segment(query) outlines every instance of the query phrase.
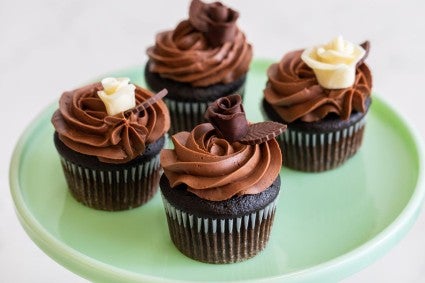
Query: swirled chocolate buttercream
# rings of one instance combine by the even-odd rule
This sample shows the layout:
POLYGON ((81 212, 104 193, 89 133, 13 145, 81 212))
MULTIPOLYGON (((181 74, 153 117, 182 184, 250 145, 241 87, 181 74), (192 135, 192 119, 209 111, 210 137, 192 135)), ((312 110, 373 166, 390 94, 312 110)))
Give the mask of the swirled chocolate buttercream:
POLYGON ((149 58, 149 71, 160 74, 161 77, 168 78, 179 82, 188 83, 196 87, 201 87, 219 83, 227 84, 236 80, 247 73, 252 57, 252 47, 246 40, 245 36, 236 25, 238 13, 218 2, 206 4, 198 0, 193 0, 189 12, 189 19, 181 21, 175 29, 157 34, 155 44, 146 51, 149 58))
MULTIPOLYGON (((265 100, 272 106, 276 113, 280 115, 283 120, 288 123, 298 120, 306 122, 311 122, 318 121, 333 113, 337 115, 343 120, 347 120, 353 112, 366 112, 366 100, 371 96, 372 80, 372 75, 367 65, 363 62, 365 58, 362 58, 355 68, 355 75, 353 84, 349 87, 337 89, 327 89, 320 85, 312 68, 311 68, 300 58, 304 50, 297 50, 286 54, 280 62, 271 65, 267 71, 268 81, 264 93, 265 100)), ((361 46, 368 47, 366 43, 361 46)), ((369 53, 366 49, 365 56, 369 53)))
POLYGON ((247 123, 239 95, 233 95, 216 100, 208 109, 205 115, 210 122, 198 125, 190 132, 179 132, 171 138, 175 149, 164 149, 161 153, 161 164, 164 168, 164 172, 172 188, 185 183, 189 191, 201 198, 214 201, 221 201, 238 195, 259 193, 265 190, 274 182, 280 171, 282 159, 280 149, 275 137, 286 129, 285 125, 273 122, 264 122, 253 124, 247 123))
MULTIPOLYGON (((100 161, 110 163, 125 163, 135 158, 144 152, 146 144, 152 143, 164 135, 169 130, 170 122, 168 110, 164 102, 159 101, 140 112, 131 112, 125 115, 123 111, 115 115, 109 115, 98 93, 104 90, 101 83, 96 83, 71 91, 63 93, 59 102, 59 109, 53 114, 52 122, 62 142, 71 149, 80 153, 97 157, 100 161)), ((140 104, 152 97, 152 93, 137 86, 135 86, 135 96, 136 104, 140 104)))

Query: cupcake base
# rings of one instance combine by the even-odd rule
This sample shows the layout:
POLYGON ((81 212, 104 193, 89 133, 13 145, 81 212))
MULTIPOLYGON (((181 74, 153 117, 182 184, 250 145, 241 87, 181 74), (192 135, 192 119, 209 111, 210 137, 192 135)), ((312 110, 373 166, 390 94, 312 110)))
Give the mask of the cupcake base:
POLYGON ((203 200, 185 190, 183 186, 171 189, 167 178, 163 175, 160 182, 161 190, 171 239, 176 247, 184 254, 191 258, 202 262, 219 264, 239 262, 253 257, 265 248, 269 239, 274 217, 280 185, 280 179, 279 175, 269 188, 257 195, 246 195, 235 197, 229 200, 218 202, 203 200))
POLYGON ((165 136, 148 146, 143 155, 127 163, 121 164, 112 164, 100 162, 96 157, 81 154, 72 150, 62 143, 58 137, 56 132, 54 138, 55 145, 60 155, 61 163, 65 177, 69 190, 74 198, 81 203, 89 207, 100 210, 113 211, 125 210, 137 207, 147 202, 154 196, 157 191, 161 172, 159 160, 159 153, 165 142, 165 136))
MULTIPOLYGON (((340 120, 338 117, 330 117, 318 122, 306 122, 298 121, 291 123, 287 123, 288 128, 284 134, 277 137, 283 156, 283 165, 289 168, 306 172, 319 172, 333 169, 340 166, 356 153, 361 146, 363 138, 366 122, 366 113, 357 112, 352 114, 347 121, 340 120)), ((273 120, 278 122, 285 123, 267 102, 263 98, 263 107, 268 117, 273 120)), ((371 102, 369 98, 367 102, 367 110, 371 102)))
POLYGON ((171 135, 181 131, 190 131, 197 125, 206 122, 204 118, 204 114, 209 104, 221 97, 237 93, 243 97, 244 93, 244 87, 246 79, 246 75, 231 83, 227 84, 216 84, 205 87, 194 87, 188 83, 182 83, 166 78, 161 77, 158 73, 149 72, 149 66, 150 62, 148 61, 145 67, 145 79, 148 87, 154 92, 158 92, 164 88, 168 89, 168 95, 164 98, 164 102, 166 103, 170 113, 171 121, 171 127, 169 131, 171 135))

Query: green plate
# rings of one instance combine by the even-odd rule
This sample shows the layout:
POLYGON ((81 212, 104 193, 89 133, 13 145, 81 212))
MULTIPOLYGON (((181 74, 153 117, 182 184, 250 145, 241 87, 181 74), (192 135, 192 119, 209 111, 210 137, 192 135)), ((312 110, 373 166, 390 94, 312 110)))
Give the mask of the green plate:
MULTIPOLYGON (((53 144, 53 129, 50 118, 57 104, 51 105, 31 123, 22 136, 15 149, 10 168, 10 178, 11 190, 19 219, 32 240, 47 254, 70 270, 93 281, 108 282, 131 282, 222 281, 226 282, 243 281, 262 282, 303 281, 334 281, 345 277, 363 268, 391 248, 409 229, 418 215, 425 192, 423 180, 424 168, 422 146, 418 137, 401 116, 375 95, 368 119, 364 142, 359 152, 341 167, 325 173, 302 173, 283 168, 281 173, 282 181, 282 190, 270 241, 266 249, 256 257, 241 263, 226 265, 215 265, 196 262, 182 255, 173 245, 169 237, 162 203, 158 194, 146 205, 130 211, 112 213, 92 210, 76 202, 68 192, 57 153, 53 144)), ((254 122, 262 120, 259 104, 266 79, 265 71, 270 62, 264 61, 255 61, 249 74, 245 107, 249 119, 254 122)), ((111 74, 117 76, 128 76, 136 83, 143 85, 142 66, 111 74)))

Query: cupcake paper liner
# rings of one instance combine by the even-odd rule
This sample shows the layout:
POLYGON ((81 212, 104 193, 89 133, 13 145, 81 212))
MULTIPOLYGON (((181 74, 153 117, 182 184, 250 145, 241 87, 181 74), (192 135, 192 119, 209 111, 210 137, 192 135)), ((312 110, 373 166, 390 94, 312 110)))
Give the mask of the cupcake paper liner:
POLYGON ((188 212, 178 209, 171 204, 162 196, 164 205, 171 239, 175 245, 182 253, 191 258, 202 262, 211 263, 232 263, 242 261, 252 257, 264 249, 269 239, 271 229, 276 209, 277 198, 261 210, 240 217, 221 219, 206 218, 197 216, 188 212))
MULTIPOLYGON (((178 132, 184 131, 188 131, 192 130, 195 126, 200 124, 206 122, 204 115, 207 108, 214 100, 210 101, 190 102, 192 101, 180 101, 172 99, 165 97, 164 100, 169 110, 171 121, 171 126, 169 132, 170 134, 174 134, 178 132)), ((241 88, 234 92, 240 94, 243 98, 244 89, 244 85, 241 88)))
POLYGON ((61 163, 69 189, 75 199, 87 206, 101 210, 113 211, 130 209, 141 205, 151 199, 157 191, 161 172, 159 159, 159 153, 154 157, 148 161, 138 165, 117 170, 101 170, 88 168, 71 162, 63 157, 61 157, 61 163))
POLYGON ((309 133, 295 130, 289 127, 284 134, 277 137, 280 146, 283 154, 283 165, 290 168, 302 171, 315 172, 329 170, 339 166, 356 153, 362 143, 366 120, 364 116, 362 119, 350 126, 334 132, 324 133, 309 133))

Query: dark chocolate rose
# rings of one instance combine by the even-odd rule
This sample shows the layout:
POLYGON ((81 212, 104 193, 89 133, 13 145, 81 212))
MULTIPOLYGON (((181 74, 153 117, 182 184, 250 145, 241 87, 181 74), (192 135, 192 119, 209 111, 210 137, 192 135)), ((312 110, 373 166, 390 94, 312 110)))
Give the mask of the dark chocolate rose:
POLYGON ((248 131, 249 126, 246 118, 242 103, 242 99, 240 95, 235 94, 229 96, 220 98, 210 105, 207 110, 205 114, 205 118, 213 125, 216 130, 218 135, 229 141, 236 141, 245 136, 248 131))
POLYGON ((236 34, 236 21, 239 17, 239 13, 223 5, 222 3, 218 2, 207 4, 199 0, 192 0, 189 11, 189 21, 196 29, 204 33, 206 38, 212 47, 222 46, 226 41, 233 41, 236 34))

